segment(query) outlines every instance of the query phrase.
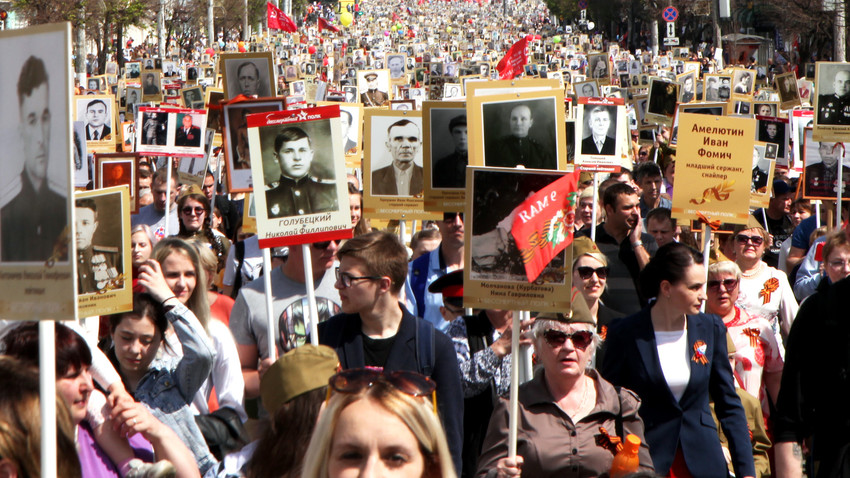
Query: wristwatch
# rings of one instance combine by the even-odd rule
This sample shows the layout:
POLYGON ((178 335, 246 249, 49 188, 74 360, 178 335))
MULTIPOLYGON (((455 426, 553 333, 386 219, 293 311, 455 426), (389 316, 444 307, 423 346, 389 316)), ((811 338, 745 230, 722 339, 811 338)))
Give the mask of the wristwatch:
POLYGON ((639 240, 635 242, 631 243, 632 249, 637 249, 635 248, 639 247, 643 246, 643 242, 640 240, 639 240))

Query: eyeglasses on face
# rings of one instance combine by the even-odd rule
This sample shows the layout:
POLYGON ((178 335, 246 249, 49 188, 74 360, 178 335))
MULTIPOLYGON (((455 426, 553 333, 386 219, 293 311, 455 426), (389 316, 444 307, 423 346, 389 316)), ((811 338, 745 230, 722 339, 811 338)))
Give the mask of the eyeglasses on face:
POLYGON ((593 337, 592 331, 582 330, 571 333, 567 333, 563 331, 554 329, 548 329, 543 333, 543 337, 551 347, 558 347, 563 345, 567 339, 570 339, 575 347, 580 350, 584 350, 591 344, 593 337))
POLYGON ((387 372, 382 369, 374 368, 365 368, 361 369, 352 369, 340 371, 329 379, 328 399, 332 392, 351 394, 356 394, 378 383, 384 383, 407 395, 414 397, 425 397, 430 395, 435 414, 437 413, 436 396, 435 397, 436 384, 429 378, 416 372, 406 371, 397 371, 387 372))
POLYGON ((591 278, 594 273, 596 274, 599 279, 606 279, 609 272, 609 268, 605 266, 593 269, 595 268, 585 266, 581 266, 576 269, 581 279, 586 280, 591 278))
POLYGON ((336 280, 345 288, 349 288, 354 281, 361 280, 378 280, 382 278, 381 276, 355 276, 346 272, 341 272, 338 266, 335 271, 336 280))
POLYGON ((202 207, 197 207, 185 206, 187 207, 183 207, 181 211, 185 215, 190 215, 194 214, 199 216, 205 213, 205 209, 202 207))
POLYGON ((720 290, 721 284, 725 290, 730 291, 734 290, 738 285, 739 282, 738 279, 733 279, 729 279, 719 280, 711 280, 707 281, 707 289, 716 292, 720 290))
POLYGON ((331 242, 332 242, 336 245, 340 244, 341 240, 333 240, 333 241, 324 241, 320 242, 312 243, 312 247, 318 250, 325 250, 330 246, 331 242))
POLYGON ((736 237, 737 244, 746 245, 748 242, 753 244, 756 248, 760 246, 764 243, 764 238, 760 236, 749 236, 742 234, 738 234, 736 237))

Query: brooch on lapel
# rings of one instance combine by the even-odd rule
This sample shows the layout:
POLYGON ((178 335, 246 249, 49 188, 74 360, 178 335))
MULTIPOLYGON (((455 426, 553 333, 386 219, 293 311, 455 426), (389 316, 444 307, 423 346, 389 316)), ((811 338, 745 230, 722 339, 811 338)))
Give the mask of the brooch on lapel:
POLYGON ((705 353, 707 349, 707 345, 701 340, 699 340, 694 343, 693 350, 694 348, 694 354, 692 358, 692 361, 703 364, 704 365, 708 363, 705 353))
POLYGON ((605 427, 599 427, 600 434, 595 435, 595 441, 597 446, 607 449, 613 454, 618 453, 623 447, 621 438, 615 435, 609 435, 605 427))

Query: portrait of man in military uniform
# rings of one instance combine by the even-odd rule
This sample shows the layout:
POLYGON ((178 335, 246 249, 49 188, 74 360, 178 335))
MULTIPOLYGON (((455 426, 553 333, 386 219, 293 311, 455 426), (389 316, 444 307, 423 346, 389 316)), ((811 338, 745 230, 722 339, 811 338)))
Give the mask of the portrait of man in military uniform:
MULTIPOLYGON (((447 129, 452 139, 453 151, 434 161, 432 172, 432 185, 436 188, 465 188, 466 168, 468 164, 468 143, 467 118, 465 114, 458 114, 449 121, 447 129)), ((432 135, 432 146, 431 151, 435 151, 436 143, 446 143, 444 135, 432 135)), ((456 112, 455 108, 447 111, 456 112)), ((435 120, 432 116, 432 126, 435 120)))
POLYGON ((818 75, 817 91, 819 92, 817 100, 817 125, 850 125, 850 67, 839 69, 831 77, 831 83, 828 77, 824 78, 827 71, 826 67, 831 65, 823 65, 819 72, 825 75, 818 75))
MULTIPOLYGON (((806 135, 804 189, 804 197, 831 199, 837 198, 839 184, 838 179, 838 169, 840 160, 844 152, 843 143, 827 142, 812 142, 812 132, 807 130, 806 135)), ((842 164, 842 197, 850 196, 850 167, 842 164)))
POLYGON ((75 241, 77 248, 77 269, 78 291, 80 295, 105 291, 115 287, 121 273, 121 250, 117 247, 95 245, 93 240, 98 227, 97 202, 91 198, 80 198, 75 201, 75 241))
POLYGON ((303 129, 294 126, 282 129, 274 138, 274 162, 280 169, 278 186, 266 192, 266 202, 269 218, 274 218, 334 211, 338 208, 335 178, 321 178, 313 173, 313 163, 315 152, 311 139, 303 129))
POLYGON ((485 150, 485 166, 514 167, 521 165, 530 169, 557 169, 556 145, 552 137, 555 133, 553 127, 555 112, 542 106, 552 104, 547 99, 516 102, 485 104, 483 109, 485 150))
POLYGON ((367 107, 384 106, 389 100, 389 96, 387 92, 387 87, 388 81, 384 82, 383 88, 378 73, 374 72, 367 72, 362 78, 358 85, 361 92, 360 97, 360 101, 367 107))

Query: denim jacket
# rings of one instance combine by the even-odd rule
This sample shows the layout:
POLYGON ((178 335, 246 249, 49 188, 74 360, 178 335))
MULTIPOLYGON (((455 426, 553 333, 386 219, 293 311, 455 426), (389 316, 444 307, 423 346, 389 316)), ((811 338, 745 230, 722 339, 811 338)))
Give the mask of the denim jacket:
POLYGON ((145 405, 157 419, 173 430, 193 453, 202 476, 218 463, 210 452, 189 406, 199 388, 210 373, 215 353, 213 345, 198 320, 190 310, 180 303, 167 311, 166 315, 182 345, 184 355, 179 359, 164 355, 162 359, 155 360, 146 374, 139 383, 135 392, 135 399, 145 405))

